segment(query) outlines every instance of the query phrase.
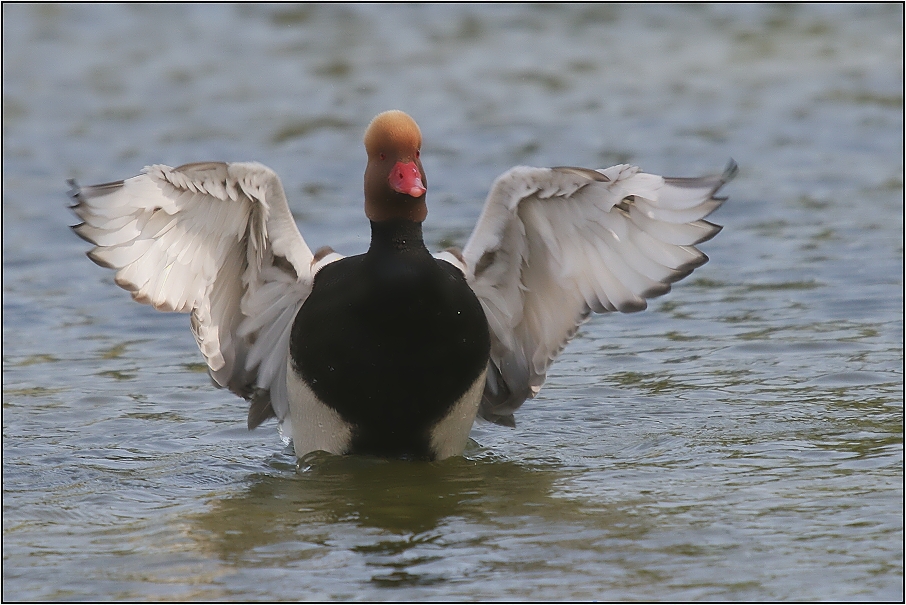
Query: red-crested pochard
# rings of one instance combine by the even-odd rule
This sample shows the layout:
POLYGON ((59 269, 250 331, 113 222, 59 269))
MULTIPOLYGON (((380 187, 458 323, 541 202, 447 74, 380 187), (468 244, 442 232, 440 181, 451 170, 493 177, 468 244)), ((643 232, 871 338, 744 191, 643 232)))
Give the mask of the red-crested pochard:
POLYGON ((540 390, 551 363, 591 312, 638 311, 709 259, 694 246, 713 237, 721 228, 703 219, 725 201, 714 194, 737 173, 732 160, 722 175, 688 179, 659 177, 625 164, 605 169, 514 167, 495 179, 475 229, 461 252, 452 248, 432 256, 422 240, 428 184, 420 158, 421 136, 417 123, 401 111, 378 114, 366 130, 365 213, 371 222, 371 245, 365 254, 345 258, 326 247, 313 254, 298 231, 277 174, 260 163, 192 163, 175 168, 154 164, 134 178, 82 188, 72 182, 73 210, 83 222, 72 229, 95 246, 87 255, 97 264, 116 270, 115 281, 138 301, 162 310, 191 313, 191 328, 215 383, 250 401, 249 429, 276 415, 299 457, 315 450, 437 460, 463 453, 475 416, 514 427, 513 413, 540 390))

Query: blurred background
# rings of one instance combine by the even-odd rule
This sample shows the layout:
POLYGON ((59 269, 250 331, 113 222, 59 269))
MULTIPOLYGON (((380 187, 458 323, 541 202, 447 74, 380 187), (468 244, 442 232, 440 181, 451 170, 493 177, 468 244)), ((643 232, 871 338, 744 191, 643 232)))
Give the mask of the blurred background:
POLYGON ((3 582, 5 599, 556 599, 899 600, 903 595, 903 10, 902 4, 524 5, 8 4, 3 4, 3 582), (314 455, 299 466, 271 425, 245 432, 245 402, 210 386, 185 316, 163 314, 134 303, 83 255, 88 246, 69 231, 66 178, 89 184, 127 178, 152 163, 258 160, 279 172, 301 232, 312 249, 328 243, 345 255, 364 252, 370 237, 362 210, 363 130, 374 115, 391 108, 406 110, 421 125, 430 191, 426 240, 432 248, 465 244, 493 178, 513 165, 604 167, 628 161, 658 175, 689 176, 719 172, 732 156, 742 170, 725 191, 732 199, 711 218, 726 229, 702 249, 713 259, 641 314, 593 318, 554 365, 542 394, 519 411, 516 431, 477 423, 466 457, 431 466, 314 455))

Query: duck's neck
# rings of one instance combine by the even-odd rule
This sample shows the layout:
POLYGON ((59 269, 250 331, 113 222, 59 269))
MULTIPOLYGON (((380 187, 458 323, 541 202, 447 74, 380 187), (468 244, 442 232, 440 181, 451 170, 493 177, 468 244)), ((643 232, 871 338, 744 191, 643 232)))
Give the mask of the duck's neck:
POLYGON ((403 219, 392 219, 384 221, 371 221, 372 236, 369 253, 427 252, 423 239, 422 223, 403 219))

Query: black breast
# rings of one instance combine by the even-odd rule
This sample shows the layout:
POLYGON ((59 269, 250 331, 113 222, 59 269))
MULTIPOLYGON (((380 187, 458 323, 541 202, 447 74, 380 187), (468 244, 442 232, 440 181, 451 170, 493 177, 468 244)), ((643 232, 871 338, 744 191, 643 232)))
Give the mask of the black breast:
POLYGON ((352 452, 398 457, 430 458, 429 429, 446 415, 486 367, 490 346, 489 332, 483 309, 460 271, 448 263, 432 258, 422 244, 420 224, 414 237, 378 240, 375 222, 371 250, 363 255, 346 258, 326 266, 317 274, 311 293, 295 319, 289 349, 296 371, 320 399, 353 425, 352 452))

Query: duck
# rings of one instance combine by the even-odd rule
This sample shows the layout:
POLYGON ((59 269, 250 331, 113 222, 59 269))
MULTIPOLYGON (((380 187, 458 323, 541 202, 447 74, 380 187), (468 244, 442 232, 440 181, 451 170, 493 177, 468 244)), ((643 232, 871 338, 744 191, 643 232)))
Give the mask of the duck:
POLYGON ((727 199, 715 195, 739 171, 732 159, 721 174, 694 178, 661 177, 624 163, 604 169, 513 166, 494 180, 475 227, 464 247, 430 253, 423 238, 428 182, 421 160, 422 135, 414 118, 395 109, 375 116, 365 131, 364 211, 372 229, 368 251, 345 257, 327 246, 311 252, 294 221, 279 176, 258 162, 195 162, 174 168, 159 164, 146 166, 137 177, 85 187, 70 179, 72 210, 81 222, 72 231, 94 246, 86 255, 96 264, 115 271, 114 281, 137 301, 162 311, 189 313, 191 329, 214 384, 248 400, 248 430, 274 417, 299 459, 314 451, 427 460, 463 455, 476 418, 514 428, 516 410, 539 393, 551 364, 592 313, 637 312, 709 259, 697 246, 715 236, 723 227, 704 219, 727 199))

